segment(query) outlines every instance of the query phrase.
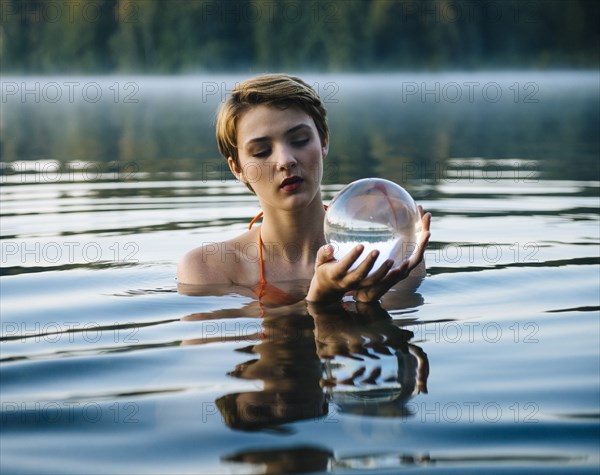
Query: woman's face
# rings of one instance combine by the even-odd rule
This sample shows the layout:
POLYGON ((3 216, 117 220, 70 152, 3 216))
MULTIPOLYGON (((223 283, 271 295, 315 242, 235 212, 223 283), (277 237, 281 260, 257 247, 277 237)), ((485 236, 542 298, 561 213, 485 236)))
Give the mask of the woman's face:
POLYGON ((320 187, 323 171, 323 159, 327 152, 327 144, 321 144, 317 129, 312 118, 302 110, 294 107, 283 109, 267 105, 258 105, 245 112, 238 120, 238 132, 237 137, 239 166, 229 157, 229 166, 237 178, 244 183, 249 183, 259 198, 263 207, 292 210, 305 208, 316 199, 320 199, 320 187))

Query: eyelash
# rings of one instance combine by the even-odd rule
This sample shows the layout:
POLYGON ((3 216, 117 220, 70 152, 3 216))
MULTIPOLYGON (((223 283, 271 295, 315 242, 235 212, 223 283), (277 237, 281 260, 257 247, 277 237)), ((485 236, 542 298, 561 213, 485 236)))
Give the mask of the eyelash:
POLYGON ((260 158, 265 158, 269 156, 271 152, 270 148, 269 150, 261 151, 253 154, 253 157, 260 158))
POLYGON ((310 139, 308 138, 302 138, 304 139, 300 139, 293 141, 292 140, 292 145, 296 146, 297 147, 301 147, 305 145, 309 142, 310 139))
MULTIPOLYGON (((311 139, 307 137, 302 139, 294 140, 291 143, 293 146, 298 148, 302 147, 307 144, 310 140, 311 139)), ((252 155, 257 158, 265 158, 269 156, 271 152, 271 149, 268 149, 257 152, 252 155)))

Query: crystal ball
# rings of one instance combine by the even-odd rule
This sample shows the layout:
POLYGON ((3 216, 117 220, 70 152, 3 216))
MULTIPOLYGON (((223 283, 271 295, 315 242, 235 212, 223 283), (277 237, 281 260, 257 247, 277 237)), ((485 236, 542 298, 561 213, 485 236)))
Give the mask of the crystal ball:
POLYGON ((421 221, 416 203, 406 190, 394 182, 378 178, 368 178, 352 182, 339 191, 330 203, 325 218, 324 229, 326 241, 334 246, 334 256, 337 261, 345 256, 352 248, 359 244, 364 245, 364 250, 350 269, 354 269, 374 250, 378 250, 380 254, 371 270, 372 273, 381 266, 385 260, 392 258, 395 266, 411 255, 416 246, 418 234, 421 230, 421 221))

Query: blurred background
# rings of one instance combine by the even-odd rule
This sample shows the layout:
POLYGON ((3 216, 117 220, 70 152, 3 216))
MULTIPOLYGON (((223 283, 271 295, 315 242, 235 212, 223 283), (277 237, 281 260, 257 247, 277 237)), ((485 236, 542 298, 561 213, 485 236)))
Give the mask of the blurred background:
POLYGON ((599 175, 597 151, 598 102, 587 93, 597 88, 598 57, 600 4, 594 0, 473 1, 469 0, 347 0, 339 1, 207 0, 173 1, 131 0, 2 0, 0 39, 2 85, 1 154, 3 176, 48 172, 63 175, 88 167, 95 179, 142 177, 138 172, 183 173, 202 179, 231 177, 217 153, 214 137, 214 113, 237 81, 256 73, 285 71, 303 76, 317 89, 329 109, 332 134, 331 158, 324 182, 344 182, 360 176, 383 175, 403 181, 407 178, 438 178, 451 157, 471 157, 544 159, 544 166, 529 167, 550 176, 567 172, 573 178, 599 175))
MULTIPOLYGON (((324 168, 324 196, 327 200, 339 186, 360 178, 378 176, 401 183, 418 201, 430 200, 449 206, 452 197, 460 196, 459 214, 478 197, 497 198, 492 207, 506 210, 506 196, 499 192, 509 185, 525 187, 525 193, 555 193, 557 180, 598 180, 600 173, 599 2, 592 0, 418 0, 344 0, 340 1, 208 0, 170 1, 146 0, 1 0, 0 54, 0 182, 2 186, 3 241, 59 236, 136 238, 139 248, 169 265, 169 279, 182 250, 196 245, 197 233, 213 231, 217 239, 243 225, 259 206, 255 198, 235 180, 217 149, 214 135, 216 110, 237 83, 252 75, 268 72, 286 72, 299 75, 316 89, 328 110, 330 149, 324 168), (177 240, 182 246, 164 251, 165 239, 177 240), (35 225, 30 215, 35 209, 41 222, 35 225)), ((19 252, 3 254, 4 274, 19 274, 62 263, 72 265, 73 258, 61 254, 62 260, 31 258, 19 252)))
POLYGON ((84 0, 77 2, 54 0, 2 0, 2 73, 35 74, 104 74, 111 73, 176 74, 185 73, 268 70, 335 72, 502 68, 593 68, 598 66, 598 42, 600 38, 597 23, 600 6, 596 0, 481 0, 345 0, 341 1, 255 0, 154 0, 84 0))

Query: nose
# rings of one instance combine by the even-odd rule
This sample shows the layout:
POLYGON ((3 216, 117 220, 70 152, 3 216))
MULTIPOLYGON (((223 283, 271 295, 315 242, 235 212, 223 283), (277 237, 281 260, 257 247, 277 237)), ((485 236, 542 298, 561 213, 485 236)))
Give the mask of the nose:
POLYGON ((281 170, 287 170, 292 168, 296 166, 297 162, 296 158, 294 156, 293 151, 289 147, 285 146, 281 146, 277 152, 276 158, 277 168, 281 170))

